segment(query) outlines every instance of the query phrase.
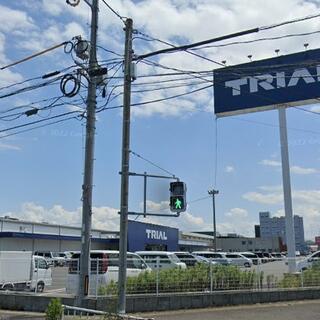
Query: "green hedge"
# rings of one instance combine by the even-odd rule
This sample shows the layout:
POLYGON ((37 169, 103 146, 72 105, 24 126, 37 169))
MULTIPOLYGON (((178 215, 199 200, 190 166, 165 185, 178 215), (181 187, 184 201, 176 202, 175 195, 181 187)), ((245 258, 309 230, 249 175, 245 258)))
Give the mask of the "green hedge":
MULTIPOLYGON (((258 274, 254 271, 242 271, 239 267, 233 266, 222 266, 220 265, 211 267, 205 264, 197 264, 196 266, 185 269, 174 269, 160 270, 157 275, 157 271, 145 272, 136 277, 129 277, 127 280, 127 294, 146 293, 156 293, 158 284, 158 293, 179 292, 189 292, 210 291, 212 285, 212 290, 228 290, 249 289, 258 288, 261 284, 263 280, 263 273, 258 274)), ((112 295, 117 294, 117 283, 112 281, 109 285, 99 288, 99 295, 112 295)))
POLYGON ((320 286, 320 263, 315 263, 311 268, 304 271, 298 274, 285 274, 284 279, 279 282, 278 285, 279 288, 292 288, 307 287, 320 286))

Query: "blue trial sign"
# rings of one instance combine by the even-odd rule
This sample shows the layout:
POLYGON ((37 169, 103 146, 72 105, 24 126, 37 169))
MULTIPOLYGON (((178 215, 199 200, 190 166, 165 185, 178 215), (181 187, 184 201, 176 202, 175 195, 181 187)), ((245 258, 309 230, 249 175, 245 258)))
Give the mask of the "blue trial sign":
POLYGON ((215 114, 218 116, 225 116, 273 109, 280 105, 292 106, 320 102, 315 99, 320 98, 320 49, 316 49, 252 62, 214 70, 214 102, 215 114))

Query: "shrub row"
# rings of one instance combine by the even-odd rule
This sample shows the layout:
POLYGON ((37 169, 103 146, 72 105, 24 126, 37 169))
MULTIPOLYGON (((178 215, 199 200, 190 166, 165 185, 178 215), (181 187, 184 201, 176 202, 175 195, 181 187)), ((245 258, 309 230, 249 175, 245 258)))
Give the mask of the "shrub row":
MULTIPOLYGON (((263 273, 257 273, 254 271, 242 271, 239 267, 233 266, 211 266, 204 264, 197 264, 196 266, 185 269, 170 269, 157 271, 145 272, 140 274, 136 277, 129 277, 127 280, 127 294, 144 293, 151 293, 190 292, 208 291, 213 290, 228 290, 251 289, 259 288, 263 280, 263 273)), ((117 283, 112 281, 109 285, 99 288, 99 295, 113 295, 117 294, 117 283)))

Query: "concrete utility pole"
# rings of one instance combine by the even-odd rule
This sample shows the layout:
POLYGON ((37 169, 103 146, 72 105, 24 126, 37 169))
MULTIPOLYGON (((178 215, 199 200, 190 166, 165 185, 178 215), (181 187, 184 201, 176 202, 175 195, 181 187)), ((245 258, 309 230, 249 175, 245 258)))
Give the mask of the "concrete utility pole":
POLYGON ((295 250, 296 252, 295 243, 295 234, 293 213, 292 206, 291 184, 290 179, 290 172, 289 157, 288 146, 287 129, 286 112, 286 108, 281 105, 278 109, 279 120, 280 138, 281 151, 282 167, 283 191, 284 195, 285 219, 286 241, 288 256, 289 260, 288 262, 289 272, 291 273, 296 271, 295 250))
POLYGON ((122 158, 121 181, 121 192, 120 215, 120 233, 119 256, 119 269, 118 288, 119 292, 118 309, 118 313, 124 314, 126 310, 126 280, 127 258, 127 240, 128 218, 128 204, 129 182, 129 167, 130 145, 130 115, 131 93, 132 71, 132 57, 133 53, 132 48, 132 37, 133 23, 132 19, 127 19, 125 23, 125 50, 124 73, 124 85, 123 108, 123 121, 122 144, 122 158))
POLYGON ((208 194, 212 196, 213 212, 213 227, 214 245, 214 250, 216 253, 217 249, 217 243, 216 226, 216 222, 215 205, 215 195, 219 193, 219 191, 213 189, 208 191, 208 194))
POLYGON ((91 236, 92 208, 93 167, 94 159, 95 126, 96 98, 96 90, 97 82, 96 77, 91 75, 93 70, 97 68, 96 50, 98 22, 98 0, 93 0, 90 5, 92 14, 91 23, 90 49, 89 62, 89 68, 88 73, 89 81, 87 101, 87 111, 86 134, 85 153, 84 178, 82 188, 82 199, 83 203, 82 210, 81 250, 80 261, 80 276, 77 301, 77 305, 81 305, 84 298, 88 295, 89 287, 90 258, 91 236))

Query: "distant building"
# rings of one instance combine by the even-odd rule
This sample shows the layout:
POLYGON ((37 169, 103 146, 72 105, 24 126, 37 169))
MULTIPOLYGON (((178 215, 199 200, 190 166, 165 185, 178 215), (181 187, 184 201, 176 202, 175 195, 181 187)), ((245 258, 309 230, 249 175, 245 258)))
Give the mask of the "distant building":
POLYGON ((255 230, 255 236, 256 238, 260 238, 261 237, 260 226, 261 225, 256 225, 254 226, 255 230))
POLYGON ((315 239, 315 243, 319 248, 320 246, 320 236, 316 236, 315 239))
MULTIPOLYGON (((253 252, 257 251, 264 252, 278 252, 282 251, 282 242, 280 237, 276 236, 267 238, 253 237, 245 237, 241 235, 234 233, 229 233, 225 235, 218 234, 217 239, 217 250, 225 252, 242 252, 249 251, 253 252)), ((212 231, 201 231, 199 232, 193 232, 192 235, 199 234, 207 236, 209 241, 211 240, 211 246, 209 242, 207 245, 213 247, 213 240, 212 231)))
MULTIPOLYGON (((286 243, 285 217, 270 217, 270 212, 259 212, 260 226, 260 232, 261 238, 268 238, 277 236, 281 238, 283 243, 287 244, 286 243)), ((303 218, 297 215, 294 215, 294 224, 295 234, 296 250, 303 251, 306 249, 305 244, 304 231, 303 218)))
POLYGON ((238 236, 237 237, 227 236, 222 236, 217 238, 217 248, 222 251, 227 252, 244 252, 249 251, 253 252, 257 251, 264 252, 281 252, 281 242, 280 238, 276 236, 267 238, 258 238, 238 236))

